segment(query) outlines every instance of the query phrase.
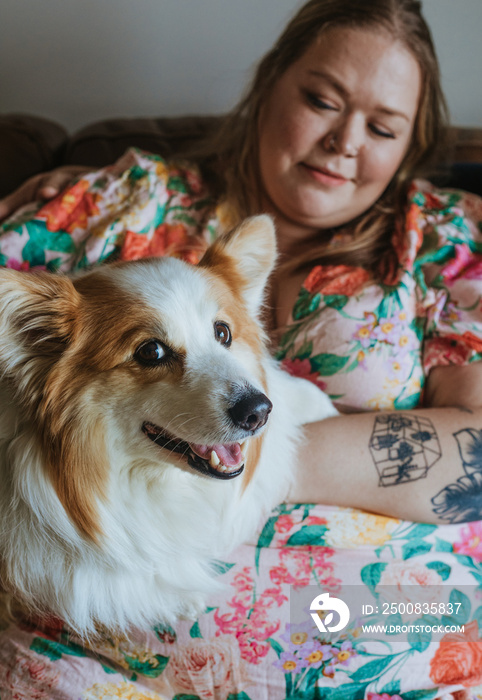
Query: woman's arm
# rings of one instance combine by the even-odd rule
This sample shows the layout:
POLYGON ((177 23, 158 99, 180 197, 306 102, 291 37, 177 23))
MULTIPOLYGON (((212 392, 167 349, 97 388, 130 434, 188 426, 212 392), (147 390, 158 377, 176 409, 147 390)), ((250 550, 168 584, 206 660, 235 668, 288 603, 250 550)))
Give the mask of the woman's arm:
POLYGON ((362 413, 341 416, 306 426, 305 439, 300 450, 295 482, 289 496, 290 502, 313 502, 354 507, 404 519, 437 523, 459 522, 482 519, 482 362, 463 367, 439 367, 431 371, 426 388, 426 408, 400 412, 362 413))
POLYGON ((7 196, 0 200, 0 221, 14 213, 19 208, 24 205, 39 199, 51 199, 58 195, 62 190, 70 184, 75 177, 91 171, 93 169, 83 166, 75 166, 71 165, 60 167, 54 170, 36 175, 28 179, 19 187, 7 196))

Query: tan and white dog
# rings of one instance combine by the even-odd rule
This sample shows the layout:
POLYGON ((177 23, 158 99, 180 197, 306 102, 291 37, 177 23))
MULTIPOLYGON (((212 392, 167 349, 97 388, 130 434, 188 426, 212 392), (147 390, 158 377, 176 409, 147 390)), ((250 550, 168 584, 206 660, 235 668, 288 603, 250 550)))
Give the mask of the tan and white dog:
POLYGON ((268 510, 287 496, 295 447, 301 424, 337 414, 328 398, 312 384, 282 372, 267 351, 259 317, 265 286, 276 259, 274 227, 268 217, 255 217, 213 244, 197 267, 169 257, 106 265, 72 279, 61 275, 22 273, 0 269, 0 579, 3 590, 37 613, 54 613, 80 634, 89 635, 99 626, 120 630, 174 620, 179 616, 194 616, 203 610, 207 595, 219 588, 212 562, 250 536, 268 510))

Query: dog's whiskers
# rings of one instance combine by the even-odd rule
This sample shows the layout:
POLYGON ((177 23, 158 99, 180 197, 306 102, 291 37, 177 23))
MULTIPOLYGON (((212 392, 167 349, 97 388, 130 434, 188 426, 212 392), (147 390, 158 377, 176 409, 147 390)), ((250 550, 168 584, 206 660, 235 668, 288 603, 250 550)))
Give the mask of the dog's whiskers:
MULTIPOLYGON (((184 456, 188 453, 190 448, 186 441, 180 440, 182 439, 172 436, 172 438, 163 444, 163 448, 168 450, 172 453, 176 451, 184 456), (183 450, 176 450, 180 442, 184 443, 186 442, 186 448, 183 450), (175 443, 173 447, 169 447, 171 443, 175 443)), ((170 432, 168 430, 173 422, 177 420, 184 415, 188 416, 190 414, 184 413, 179 413, 170 420, 166 427, 162 428, 163 432, 170 432)), ((190 416, 181 423, 179 427, 182 428, 190 421, 195 420, 196 416, 190 416)), ((157 437, 153 439, 154 443, 158 444, 163 437, 161 432, 157 437)))
POLYGON ((188 413, 184 412, 185 413, 179 413, 171 418, 167 424, 162 429, 168 432, 172 424, 173 423, 183 416, 187 416, 189 417, 183 421, 185 422, 180 423, 179 427, 181 428, 185 426, 189 421, 192 421, 196 419, 196 416, 190 415, 188 413))

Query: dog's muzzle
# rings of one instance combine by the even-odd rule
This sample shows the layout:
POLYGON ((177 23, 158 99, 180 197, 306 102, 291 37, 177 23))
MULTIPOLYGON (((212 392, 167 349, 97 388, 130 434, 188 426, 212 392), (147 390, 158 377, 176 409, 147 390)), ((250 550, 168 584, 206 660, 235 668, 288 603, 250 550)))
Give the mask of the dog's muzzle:
MULTIPOLYGON (((166 430, 146 420, 142 426, 142 430, 147 437, 162 448, 178 454, 186 459, 189 466, 201 473, 219 479, 232 479, 239 475, 243 472, 246 458, 247 446, 247 441, 236 442, 223 444, 205 445, 181 440, 166 430)), ((227 410, 235 428, 245 431, 247 439, 252 436, 265 425, 272 409, 272 404, 268 398, 260 392, 251 392, 241 398, 227 410)))

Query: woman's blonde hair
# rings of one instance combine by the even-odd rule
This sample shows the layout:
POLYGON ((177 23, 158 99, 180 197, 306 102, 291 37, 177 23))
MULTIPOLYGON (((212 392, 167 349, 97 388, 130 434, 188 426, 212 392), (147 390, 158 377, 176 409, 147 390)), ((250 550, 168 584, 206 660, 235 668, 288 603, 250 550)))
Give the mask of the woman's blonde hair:
POLYGON ((258 127, 260 112, 276 82, 323 31, 333 27, 380 29, 387 32, 408 49, 418 62, 421 72, 421 96, 411 141, 405 157, 391 183, 378 201, 355 221, 342 228, 351 232, 349 243, 335 249, 328 249, 322 244, 287 264, 291 267, 299 269, 316 263, 357 265, 364 266, 384 278, 393 266, 393 250, 391 246, 391 235, 404 211, 408 182, 430 162, 443 140, 445 129, 446 106, 440 84, 439 68, 429 29, 421 13, 421 3, 417 0, 309 0, 298 12, 289 23, 274 46, 259 63, 251 86, 237 106, 226 118, 221 129, 207 148, 215 157, 223 179, 218 181, 218 194, 225 196, 240 218, 261 212, 261 187, 258 163, 258 127))

